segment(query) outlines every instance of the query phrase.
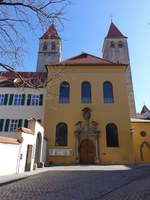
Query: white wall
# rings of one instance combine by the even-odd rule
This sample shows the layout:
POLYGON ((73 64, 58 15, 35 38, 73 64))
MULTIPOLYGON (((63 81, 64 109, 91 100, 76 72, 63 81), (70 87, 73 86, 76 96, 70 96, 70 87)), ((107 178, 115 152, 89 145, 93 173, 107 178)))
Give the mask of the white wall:
POLYGON ((5 175, 17 173, 17 164, 19 156, 19 151, 20 145, 14 144, 6 144, 0 143, 0 175, 5 175))
MULTIPOLYGON (((21 173, 25 171, 26 162, 27 150, 28 145, 32 145, 31 167, 30 170, 33 170, 35 156, 36 146, 36 141, 38 133, 40 132, 41 136, 41 151, 40 156, 41 154, 40 161, 41 163, 43 160, 42 155, 43 157, 43 143, 44 133, 44 129, 39 123, 34 120, 30 120, 32 121, 29 121, 29 126, 31 126, 34 130, 34 134, 23 133, 23 132, 18 134, 20 135, 18 136, 23 137, 23 143, 19 144, 6 144, 0 143, 0 175, 5 175, 17 173, 21 173), (20 160, 20 156, 22 153, 22 157, 20 160)), ((45 142, 44 144, 44 150, 45 148, 45 142)))
POLYGON ((33 169, 34 157, 35 145, 35 141, 34 137, 36 136, 30 134, 22 133, 23 141, 23 143, 21 145, 21 151, 20 153, 22 154, 22 158, 19 163, 19 168, 18 173, 21 173, 25 171, 26 159, 27 153, 27 149, 28 145, 32 145, 33 146, 32 151, 31 167, 31 171, 33 169))
POLYGON ((36 123, 33 119, 33 121, 29 122, 29 128, 33 127, 34 129, 34 134, 32 135, 33 134, 21 133, 21 134, 23 138, 23 143, 21 145, 21 149, 22 159, 20 161, 19 166, 19 170, 18 172, 20 173, 25 171, 26 159, 27 153, 27 149, 28 145, 32 145, 32 151, 31 166, 30 170, 33 170, 35 156, 36 146, 36 139, 39 132, 41 133, 42 140, 41 143, 41 157, 40 161, 42 161, 42 155, 43 143, 44 133, 44 129, 37 121, 36 123))

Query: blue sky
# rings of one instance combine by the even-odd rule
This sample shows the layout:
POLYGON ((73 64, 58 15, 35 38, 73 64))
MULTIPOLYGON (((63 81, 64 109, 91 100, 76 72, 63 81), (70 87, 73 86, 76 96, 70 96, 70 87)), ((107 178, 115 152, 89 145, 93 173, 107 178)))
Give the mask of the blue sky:
MULTIPOLYGON (((63 51, 62 58, 65 59, 80 53, 81 51, 86 52, 102 57, 102 47, 104 39, 108 31, 110 25, 111 19, 112 15, 113 21, 124 35, 128 36, 128 41, 130 56, 135 96, 136 103, 136 107, 138 112, 140 111, 144 103, 150 108, 150 94, 149 89, 150 81, 149 77, 150 71, 150 6, 150 0, 128 0, 124 1, 118 0, 73 0, 72 5, 65 10, 65 16, 68 20, 64 21, 64 30, 59 24, 57 27, 60 35, 62 39, 62 43, 63 51)), ((28 71, 35 71, 36 67, 38 47, 39 43, 37 38, 41 36, 42 32, 37 32, 37 37, 32 37, 28 32, 25 48, 27 52, 24 59, 24 65, 25 67, 21 70, 28 71)))

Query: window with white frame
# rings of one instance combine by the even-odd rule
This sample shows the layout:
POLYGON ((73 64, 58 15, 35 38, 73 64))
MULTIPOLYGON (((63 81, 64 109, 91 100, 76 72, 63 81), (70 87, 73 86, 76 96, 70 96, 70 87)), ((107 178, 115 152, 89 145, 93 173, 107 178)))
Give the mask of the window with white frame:
POLYGON ((22 94, 15 94, 13 100, 13 105, 21 105, 22 99, 22 94))
POLYGON ((0 105, 4 105, 5 95, 4 94, 0 94, 0 105))
POLYGON ((32 95, 31 98, 31 105, 35 106, 33 105, 39 105, 40 100, 40 96, 38 95, 32 95))
POLYGON ((13 132, 14 132, 14 130, 18 128, 18 120, 10 120, 9 127, 8 131, 13 132))

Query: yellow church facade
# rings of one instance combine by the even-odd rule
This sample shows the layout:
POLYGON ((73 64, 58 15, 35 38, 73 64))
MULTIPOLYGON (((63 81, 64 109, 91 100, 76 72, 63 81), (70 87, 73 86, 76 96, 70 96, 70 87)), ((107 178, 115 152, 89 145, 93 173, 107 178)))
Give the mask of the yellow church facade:
MULTIPOLYGON (((150 131, 150 121, 138 120, 136 116, 134 97, 130 66, 129 55, 127 44, 127 38, 118 30, 116 26, 112 23, 104 42, 103 51, 103 59, 86 53, 81 54, 63 61, 50 65, 46 64, 48 74, 48 78, 46 92, 44 124, 46 135, 48 141, 47 152, 47 161, 54 164, 123 164, 150 163, 150 136, 148 135, 150 131)), ((58 39, 60 45, 60 39, 57 34, 56 29, 47 33, 45 38, 58 39)))
POLYGON ((132 136, 130 132, 130 120, 128 100, 125 78, 126 65, 113 64, 106 61, 84 53, 57 66, 56 67, 48 66, 48 75, 54 74, 53 70, 58 70, 63 68, 63 75, 52 88, 50 83, 47 87, 47 94, 45 111, 45 125, 48 141, 48 161, 55 163, 71 164, 80 163, 95 164, 93 163, 101 164, 132 164, 134 160, 132 141, 132 136), (56 129, 59 124, 67 124, 67 142, 63 145, 57 143, 56 129), (66 84, 69 89, 69 95, 67 102, 65 98, 61 103, 61 86, 66 84), (105 83, 112 85, 112 100, 111 97, 104 96, 105 83), (90 87, 90 97, 89 102, 87 96, 83 94, 83 83, 89 83, 90 87), (110 131, 115 127, 116 129, 112 136, 107 129, 110 125, 110 131), (84 117, 85 114, 90 115, 89 120, 84 117), (55 94, 55 100, 51 98, 51 94, 55 94), (110 134, 110 138, 108 138, 106 134, 110 134), (116 141, 110 142, 111 139, 116 141), (93 64, 89 64, 92 60, 93 64))

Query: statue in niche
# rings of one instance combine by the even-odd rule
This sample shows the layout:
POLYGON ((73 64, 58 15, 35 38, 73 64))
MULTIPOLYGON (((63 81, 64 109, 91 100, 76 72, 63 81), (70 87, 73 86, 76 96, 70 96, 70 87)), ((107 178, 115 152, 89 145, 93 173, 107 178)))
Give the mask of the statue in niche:
POLYGON ((95 121, 90 122, 91 114, 91 109, 87 107, 82 110, 83 114, 83 117, 84 121, 81 121, 77 122, 75 126, 76 126, 76 130, 75 132, 80 134, 81 133, 94 134, 92 133, 97 134, 99 134, 99 131, 97 127, 98 127, 98 123, 95 121))

